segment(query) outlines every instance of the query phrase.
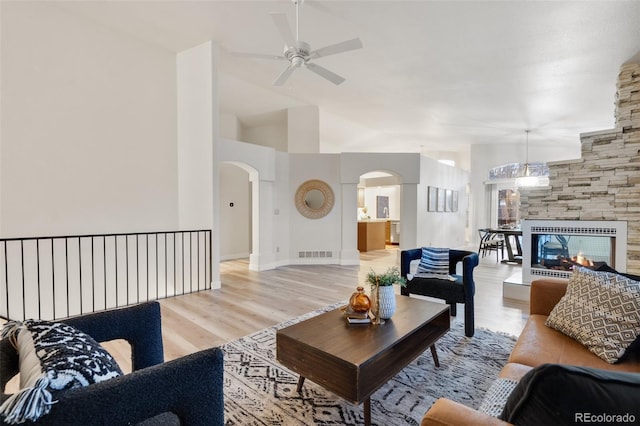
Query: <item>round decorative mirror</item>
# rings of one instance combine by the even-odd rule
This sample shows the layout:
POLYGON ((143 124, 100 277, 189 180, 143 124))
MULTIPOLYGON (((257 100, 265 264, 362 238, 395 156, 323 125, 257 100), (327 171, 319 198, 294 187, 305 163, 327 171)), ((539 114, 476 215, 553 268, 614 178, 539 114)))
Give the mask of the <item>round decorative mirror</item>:
POLYGON ((312 189, 306 193, 304 200, 305 205, 312 210, 316 210, 320 209, 324 205, 325 199, 323 192, 317 189, 312 189))
POLYGON ((300 185, 295 194, 295 204, 298 211, 304 216, 311 219, 318 219, 327 215, 332 209, 335 201, 333 192, 330 186, 322 180, 309 180, 300 185))

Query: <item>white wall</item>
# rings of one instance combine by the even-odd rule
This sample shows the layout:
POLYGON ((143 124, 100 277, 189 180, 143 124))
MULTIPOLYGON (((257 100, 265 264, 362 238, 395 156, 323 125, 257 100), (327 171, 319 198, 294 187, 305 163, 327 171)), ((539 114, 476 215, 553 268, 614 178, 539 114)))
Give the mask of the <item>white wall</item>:
POLYGON ((292 263, 315 263, 313 259, 299 259, 299 251, 332 251, 333 259, 318 259, 316 263, 338 263, 341 248, 342 210, 340 175, 340 156, 335 154, 289 154, 289 194, 287 204, 292 208, 289 220, 290 244, 290 258, 292 263), (301 215, 295 207, 294 202, 295 193, 299 186, 306 181, 313 179, 318 179, 324 181, 332 188, 335 198, 334 206, 327 216, 319 219, 309 219, 301 215))
POLYGON ((287 152, 292 153, 318 153, 320 145, 319 140, 319 110, 317 106, 305 106, 301 107, 295 107, 287 109, 287 152))
POLYGON ((371 216, 371 220, 377 220, 375 219, 386 220, 377 217, 377 196, 385 196, 389 198, 389 216, 388 220, 400 220, 401 200, 401 186, 397 185, 391 185, 389 186, 384 186, 368 188, 365 188, 365 205, 367 208, 367 215, 371 216))
POLYGON ((340 116, 334 114, 320 108, 319 115, 319 120, 321 124, 319 133, 320 145, 320 152, 327 153, 332 153, 355 152, 360 149, 350 147, 350 142, 353 141, 355 147, 359 142, 370 140, 381 136, 381 132, 377 130, 366 127, 347 120, 340 116))
POLYGON ((228 113, 220 113, 220 137, 225 139, 236 140, 241 139, 239 138, 240 130, 240 124, 236 116, 232 114, 228 113))
POLYGON ((470 174, 460 169, 442 164, 433 159, 422 156, 421 161, 421 183, 418 187, 418 223, 417 240, 418 246, 433 246, 438 247, 461 248, 467 244, 465 231, 466 227, 467 201, 466 190, 470 174), (459 206, 457 212, 428 212, 428 186, 454 190, 458 191, 459 197, 459 206))
POLYGON ((293 204, 293 199, 290 195, 290 177, 291 175, 289 154, 280 152, 275 152, 275 181, 273 211, 273 243, 275 260, 278 265, 288 265, 291 251, 290 246, 292 238, 292 230, 290 226, 292 216, 299 215, 293 204))
POLYGON ((208 42, 182 52, 177 55, 178 131, 179 223, 180 229, 210 229, 212 225, 213 211, 212 189, 213 133, 213 78, 213 57, 212 44, 208 42))
POLYGON ((267 124, 253 127, 242 127, 241 140, 260 145, 274 148, 280 151, 286 152, 286 128, 279 124, 267 124))
POLYGON ((420 165, 419 154, 415 153, 344 153, 340 155, 341 159, 341 177, 343 182, 348 182, 359 183, 362 175, 372 171, 385 171, 400 176, 402 183, 419 183, 420 177, 420 165))
POLYGON ((428 150, 424 150, 421 155, 423 155, 436 160, 447 160, 455 162, 455 167, 459 168, 466 171, 471 171, 471 160, 469 155, 470 149, 466 147, 462 152, 454 151, 448 151, 428 150))
MULTIPOLYGON (((417 154, 389 154, 367 153, 332 154, 293 154, 278 152, 273 149, 241 142, 224 140, 221 146, 220 160, 247 165, 259 176, 259 207, 253 206, 254 216, 259 217, 259 224, 254 227, 254 239, 259 238, 258 251, 251 254, 252 269, 261 270, 289 264, 357 264, 359 259, 357 249, 357 195, 356 188, 363 173, 378 170, 386 170, 400 177, 402 184, 371 188, 373 206, 369 209, 375 214, 375 195, 389 195, 391 219, 401 221, 401 248, 404 240, 409 248, 430 243, 457 248, 465 243, 465 203, 464 190, 468 182, 468 173, 442 164, 417 154), (301 184, 310 179, 319 179, 328 183, 334 191, 335 206, 326 217, 319 219, 306 219, 296 210, 294 200, 295 192, 301 184), (459 213, 441 214, 426 218, 426 189, 428 185, 437 185, 461 191, 459 213), (331 257, 300 257, 299 252, 331 252, 331 257), (420 160, 425 170, 420 171, 420 160)), ((246 176, 230 176, 223 174, 221 179, 223 212, 242 188, 238 189, 236 183, 248 182, 246 176)), ((232 228, 231 234, 247 230, 243 219, 238 224, 222 215, 221 228, 232 228)))
POLYGON ((282 152, 287 152, 287 126, 286 113, 282 111, 276 111, 276 112, 249 118, 240 123, 238 139, 239 140, 275 149, 282 152))
POLYGON ((265 147, 243 142, 235 141, 222 138, 220 148, 220 161, 234 162, 247 164, 258 173, 261 180, 266 180, 271 181, 275 180, 276 168, 276 164, 275 159, 276 153, 273 148, 265 147))
POLYGON ((0 233, 3 237, 174 229, 178 220, 178 202, 176 147, 176 71, 174 54, 108 29, 95 22, 78 18, 47 2, 3 2, 1 22, 2 103, 0 139, 1 159, 1 192, 0 233))

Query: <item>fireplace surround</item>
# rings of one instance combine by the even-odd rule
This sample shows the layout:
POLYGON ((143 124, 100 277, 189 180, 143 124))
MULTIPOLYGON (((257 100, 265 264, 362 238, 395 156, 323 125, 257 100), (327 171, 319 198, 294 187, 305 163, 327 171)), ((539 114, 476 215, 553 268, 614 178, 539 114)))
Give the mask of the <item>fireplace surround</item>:
POLYGON ((615 99, 615 128, 611 129, 581 134, 581 159, 553 162, 549 163, 549 186, 545 188, 522 189, 520 196, 520 217, 528 220, 553 219, 566 221, 573 220, 583 224, 587 221, 623 221, 627 223, 627 231, 624 236, 628 243, 624 248, 624 256, 619 248, 621 241, 616 237, 615 269, 640 276, 640 63, 630 62, 622 65, 617 81, 615 99))
POLYGON ((538 278, 568 278, 575 267, 580 266, 596 269, 606 266, 615 269, 620 272, 627 272, 627 221, 620 220, 610 221, 538 220, 526 220, 522 222, 523 246, 522 283, 527 284, 538 278))
POLYGON ((503 282, 503 297, 529 301, 529 283, 538 277, 568 277, 574 262, 582 265, 584 254, 592 263, 603 262, 621 272, 640 275, 640 63, 630 62, 622 65, 616 86, 615 105, 615 128, 611 129, 581 134, 581 158, 573 160, 549 162, 549 185, 544 188, 520 188, 520 216, 523 220, 523 269, 503 282), (604 228, 604 235, 593 234, 591 228, 604 228), (548 247, 554 249, 541 253, 544 243, 550 243, 548 247), (536 233, 531 233, 530 226, 550 227, 543 229, 536 228, 536 233), (589 247, 580 253, 579 244, 584 246, 588 243, 589 247))

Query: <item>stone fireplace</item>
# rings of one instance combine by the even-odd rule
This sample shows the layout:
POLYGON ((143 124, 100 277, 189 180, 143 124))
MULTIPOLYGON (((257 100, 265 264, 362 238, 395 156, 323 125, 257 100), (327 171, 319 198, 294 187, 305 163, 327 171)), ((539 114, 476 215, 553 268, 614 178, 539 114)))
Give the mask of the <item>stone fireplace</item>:
MULTIPOLYGON (((523 190, 521 194, 521 216, 523 220, 523 255, 529 259, 523 259, 523 282, 531 282, 531 272, 525 272, 526 262, 530 267, 533 255, 534 265, 539 264, 541 253, 534 253, 531 244, 553 243, 562 246, 562 241, 556 235, 582 238, 584 245, 589 241, 579 230, 594 225, 607 229, 613 224, 622 222, 626 225, 624 230, 615 227, 617 234, 614 241, 607 237, 589 240, 591 244, 609 245, 614 252, 615 270, 640 275, 640 64, 624 64, 618 76, 615 109, 616 124, 615 129, 581 134, 581 159, 549 163, 549 187, 523 190), (542 233, 543 237, 526 236, 525 227, 531 228, 542 221, 557 221, 550 232, 542 233), (557 229, 566 223, 571 220, 571 231, 565 232, 557 229), (624 251, 620 246, 624 242, 624 251)), ((569 252, 570 259, 578 254, 569 252)), ((541 268, 546 273, 551 274, 547 268, 541 268)))

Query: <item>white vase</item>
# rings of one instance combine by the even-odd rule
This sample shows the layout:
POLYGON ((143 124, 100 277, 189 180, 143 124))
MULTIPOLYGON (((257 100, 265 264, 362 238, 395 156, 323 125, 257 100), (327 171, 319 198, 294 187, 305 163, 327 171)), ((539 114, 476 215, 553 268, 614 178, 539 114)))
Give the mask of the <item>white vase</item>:
MULTIPOLYGON (((380 302, 380 307, 379 305, 381 319, 388 319, 392 317, 396 310, 396 298, 393 284, 389 286, 379 286, 380 302)), ((371 297, 373 310, 375 310, 376 302, 376 294, 375 287, 373 287, 371 297)))

